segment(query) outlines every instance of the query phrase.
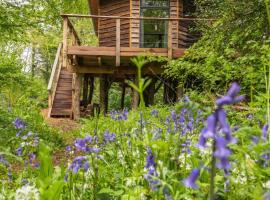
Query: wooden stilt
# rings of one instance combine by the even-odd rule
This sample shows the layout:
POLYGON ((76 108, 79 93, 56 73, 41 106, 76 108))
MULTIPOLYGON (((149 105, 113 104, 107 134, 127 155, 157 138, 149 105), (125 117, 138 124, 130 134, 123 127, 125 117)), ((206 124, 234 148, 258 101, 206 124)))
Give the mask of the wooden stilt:
POLYGON ((86 107, 88 103, 87 104, 88 89, 88 81, 89 77, 86 73, 84 76, 83 87, 83 106, 86 107))
POLYGON ((87 104, 92 104, 92 102, 94 91, 94 77, 89 77, 89 93, 88 97, 87 104))
POLYGON ((157 80, 154 78, 152 78, 152 82, 151 83, 148 87, 147 89, 148 91, 148 102, 147 106, 154 105, 155 88, 155 87, 157 80))
POLYGON ((125 104, 125 96, 126 88, 124 83, 122 83, 122 90, 121 103, 121 108, 123 111, 125 104))
POLYGON ((73 76, 73 82, 72 99, 72 112, 73 118, 74 120, 78 120, 80 117, 80 100, 81 88, 82 74, 74 73, 73 76))
POLYGON ((175 81, 167 80, 164 85, 164 94, 163 98, 164 100, 164 104, 171 104, 176 102, 177 98, 176 91, 177 93, 177 83, 175 81))
MULTIPOLYGON (((132 109, 137 109, 139 104, 139 93, 134 89, 132 89, 132 109)), ((137 77, 135 77, 134 81, 137 86, 138 81, 137 77)))
POLYGON ((102 113, 103 111, 104 115, 107 113, 108 109, 108 92, 109 88, 108 77, 106 75, 102 75, 100 78, 100 109, 102 113))

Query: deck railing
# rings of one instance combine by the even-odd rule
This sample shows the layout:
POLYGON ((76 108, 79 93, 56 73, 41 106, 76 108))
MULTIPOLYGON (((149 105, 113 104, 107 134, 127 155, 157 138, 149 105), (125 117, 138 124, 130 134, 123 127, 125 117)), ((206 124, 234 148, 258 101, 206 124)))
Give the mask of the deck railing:
POLYGON ((52 69, 51 74, 48 85, 47 89, 49 94, 48 101, 48 117, 50 117, 51 112, 54 100, 56 89, 57 85, 61 70, 61 62, 62 58, 61 57, 62 48, 63 46, 61 42, 58 47, 56 55, 52 69))
POLYGON ((198 39, 198 35, 194 37, 189 32, 188 24, 200 21, 207 21, 211 23, 212 19, 186 18, 167 18, 145 17, 128 17, 112 16, 67 14, 62 14, 64 22, 63 29, 63 67, 67 66, 67 56, 68 46, 78 46, 109 47, 115 48, 116 66, 120 66, 120 59, 121 47, 134 47, 141 48, 140 33, 140 24, 142 20, 163 21, 167 22, 166 46, 168 58, 172 58, 172 53, 174 48, 186 48, 185 46, 193 43, 198 39))

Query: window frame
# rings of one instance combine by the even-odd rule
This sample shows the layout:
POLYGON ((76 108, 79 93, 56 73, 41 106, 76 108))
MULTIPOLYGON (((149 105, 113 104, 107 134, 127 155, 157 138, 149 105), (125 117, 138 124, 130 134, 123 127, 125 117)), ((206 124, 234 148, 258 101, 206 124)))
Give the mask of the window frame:
MULTIPOLYGON (((143 10, 148 9, 158 9, 168 11, 168 17, 170 18, 171 7, 171 3, 170 0, 166 0, 168 1, 168 6, 164 7, 165 6, 147 6, 143 5, 142 1, 144 0, 140 0, 140 17, 145 17, 141 14, 143 14, 143 10)), ((140 48, 144 48, 143 45, 144 44, 143 41, 144 36, 143 35, 143 25, 142 27, 143 20, 140 20, 140 39, 139 37, 140 48)), ((164 26, 167 26, 166 31, 162 36, 168 36, 168 22, 167 25, 164 26)), ((167 45, 168 41, 168 37, 164 37, 166 38, 164 42, 165 44, 166 42, 166 47, 164 48, 167 48, 168 44, 167 45)), ((152 47, 155 48, 160 48, 158 47, 152 47)), ((148 35, 152 35, 150 34, 145 34, 148 35)), ((153 35, 155 35, 154 32, 153 35)), ((155 0, 151 0, 153 1, 155 0)), ((165 22, 166 24, 166 21, 165 22)))

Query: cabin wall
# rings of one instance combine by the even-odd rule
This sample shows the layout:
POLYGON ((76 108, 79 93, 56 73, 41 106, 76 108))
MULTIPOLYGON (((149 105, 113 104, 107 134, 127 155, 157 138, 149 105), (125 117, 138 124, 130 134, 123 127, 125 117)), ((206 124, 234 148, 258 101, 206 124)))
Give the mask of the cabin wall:
MULTIPOLYGON (((140 0, 100 0, 99 13, 97 14, 102 15, 111 16, 140 17, 140 0)), ((172 48, 186 48, 190 47, 193 43, 197 41, 201 34, 195 32, 191 30, 195 23, 191 21, 172 21, 172 48)), ((127 19, 125 20, 121 19, 121 47, 140 47, 140 20, 132 19, 131 20, 127 19)), ((106 47, 116 47, 116 19, 99 19, 98 26, 99 45, 106 47)), ((187 17, 189 16, 184 16, 184 9, 188 9, 186 4, 187 0, 170 0, 170 18, 176 18, 187 17)))
MULTIPOLYGON (((196 26, 196 23, 192 21, 181 21, 179 22, 178 47, 181 48, 188 48, 194 44, 196 42, 197 42, 201 35, 201 34, 191 29, 196 26)), ((179 17, 193 17, 189 15, 186 16, 185 13, 187 13, 187 11, 191 11, 194 10, 194 5, 190 2, 192 1, 184 0, 179 0, 180 5, 179 8, 179 17)))
MULTIPOLYGON (((140 47, 140 20, 131 20, 130 36, 131 36, 130 42, 130 46, 133 47, 140 47)), ((178 18, 179 16, 180 11, 182 12, 181 8, 182 2, 182 0, 170 0, 170 17, 173 18, 178 18)), ((178 48, 178 40, 179 42, 178 35, 178 30, 179 26, 177 21, 174 21, 172 24, 172 47, 174 48, 178 48)), ((131 6, 130 8, 132 17, 140 17, 140 0, 130 0, 130 4, 131 6)))
MULTIPOLYGON (((99 15, 112 16, 116 16, 129 17, 130 15, 130 0, 100 0, 100 2, 99 15)), ((116 45, 116 20, 114 19, 99 19, 98 31, 99 41, 99 46, 110 47, 115 47, 116 45)), ((121 19, 121 47, 129 47, 129 43, 130 26, 129 20, 125 20, 121 19)))

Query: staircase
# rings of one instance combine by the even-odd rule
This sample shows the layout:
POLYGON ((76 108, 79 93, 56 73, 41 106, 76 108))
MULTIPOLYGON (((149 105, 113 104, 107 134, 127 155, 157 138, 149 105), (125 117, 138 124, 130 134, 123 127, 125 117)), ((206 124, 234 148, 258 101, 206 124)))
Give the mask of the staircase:
POLYGON ((68 71, 67 69, 62 67, 61 58, 60 60, 62 49, 62 44, 60 44, 58 48, 51 75, 50 80, 48 85, 49 97, 49 108, 48 117, 71 117, 72 103, 72 82, 73 74, 68 71))

